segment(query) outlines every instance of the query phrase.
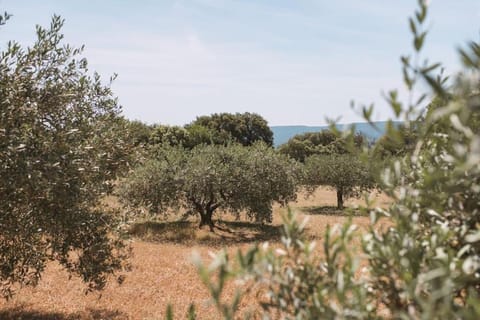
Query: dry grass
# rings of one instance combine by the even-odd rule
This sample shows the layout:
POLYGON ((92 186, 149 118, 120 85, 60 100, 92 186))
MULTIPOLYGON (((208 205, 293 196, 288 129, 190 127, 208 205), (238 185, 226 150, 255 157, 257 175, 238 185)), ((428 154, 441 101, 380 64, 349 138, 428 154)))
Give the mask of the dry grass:
MULTIPOLYGON (((68 275, 55 263, 50 264, 37 288, 22 288, 11 301, 0 301, 0 319, 164 319, 167 305, 171 303, 178 318, 185 318, 190 303, 196 303, 199 319, 217 319, 218 315, 209 301, 207 291, 199 280, 195 267, 191 263, 192 252, 196 251, 206 260, 210 251, 216 251, 225 245, 230 252, 246 248, 254 241, 278 241, 281 226, 280 212, 285 209, 276 207, 274 211, 274 220, 272 225, 264 226, 227 220, 218 222, 219 229, 213 234, 205 230, 198 230, 188 222, 142 222, 132 228, 132 245, 134 255, 131 260, 133 270, 128 274, 123 284, 110 283, 101 294, 83 294, 84 286, 79 279, 69 279, 68 275)), ((312 237, 321 239, 327 225, 331 225, 344 222, 349 218, 336 214, 331 208, 335 203, 335 193, 326 189, 320 189, 310 198, 306 199, 302 197, 292 207, 298 211, 300 218, 308 213, 310 220, 307 230, 312 237)), ((369 217, 353 217, 353 222, 362 228, 368 225, 369 217)), ((381 206, 388 204, 388 199, 382 195, 376 195, 377 204, 381 206)), ((361 200, 347 201, 347 206, 353 206, 361 200)), ((233 294, 234 285, 228 287, 226 295, 233 294)), ((243 301, 244 307, 248 305, 249 301, 243 301)))

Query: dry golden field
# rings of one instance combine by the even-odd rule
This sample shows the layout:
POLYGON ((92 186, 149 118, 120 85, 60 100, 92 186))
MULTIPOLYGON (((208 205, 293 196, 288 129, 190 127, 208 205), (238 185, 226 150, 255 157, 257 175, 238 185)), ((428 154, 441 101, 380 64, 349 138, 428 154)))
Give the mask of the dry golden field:
MULTIPOLYGON (((113 281, 100 293, 83 294, 85 287, 78 278, 69 279, 68 274, 55 264, 50 263, 37 288, 21 288, 11 301, 0 301, 0 319, 164 319, 168 302, 173 305, 176 318, 184 319, 189 305, 195 303, 199 319, 215 319, 220 318, 210 303, 207 291, 200 281, 195 268, 191 262, 192 253, 196 250, 204 259, 208 259, 209 252, 215 252, 226 246, 228 251, 234 252, 239 248, 246 248, 255 241, 277 242, 280 228, 280 213, 284 208, 275 207, 273 224, 263 228, 245 223, 226 221, 219 223, 223 230, 217 230, 214 235, 206 230, 198 230, 190 226, 188 222, 154 223, 146 223, 137 225, 134 231, 142 237, 132 237, 133 256, 131 259, 132 271, 127 273, 124 283, 120 285, 113 281)), ((301 219, 303 215, 309 215, 308 233, 312 238, 321 239, 327 225, 332 225, 346 221, 347 217, 335 213, 327 206, 335 206, 335 192, 325 189, 319 189, 312 198, 306 199, 302 196, 291 206, 301 219)), ((369 224, 369 217, 354 217, 353 222, 361 227, 369 224)), ((379 207, 388 204, 388 199, 382 195, 375 195, 379 207)), ((347 206, 352 206, 362 200, 347 201, 347 206)), ((233 283, 227 289, 227 295, 234 291, 233 283)), ((241 301, 244 306, 249 305, 253 301, 241 301)))

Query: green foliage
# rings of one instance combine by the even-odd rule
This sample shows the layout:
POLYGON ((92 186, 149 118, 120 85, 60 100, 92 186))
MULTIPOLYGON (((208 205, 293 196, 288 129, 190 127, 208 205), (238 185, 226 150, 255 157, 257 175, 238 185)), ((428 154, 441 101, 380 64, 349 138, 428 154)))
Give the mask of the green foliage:
POLYGON ((369 168, 357 155, 347 154, 333 154, 329 155, 316 155, 308 157, 305 162, 305 172, 304 185, 311 193, 320 186, 324 185, 329 186, 335 189, 337 193, 337 205, 338 209, 343 209, 344 200, 351 197, 360 197, 363 193, 371 190, 376 186, 369 168))
POLYGON ((134 145, 141 145, 150 150, 151 146, 162 145, 176 146, 188 149, 192 149, 196 146, 204 144, 225 145, 232 143, 238 143, 248 147, 257 141, 262 141, 271 147, 273 143, 273 135, 267 123, 260 115, 248 113, 238 114, 221 113, 198 117, 195 121, 183 127, 179 126, 159 125, 150 126, 138 121, 128 121, 128 141, 133 140, 134 145))
POLYGON ((159 125, 155 126, 150 132, 150 136, 148 139, 149 145, 162 145, 177 146, 188 149, 191 149, 199 145, 226 145, 232 143, 238 143, 248 147, 257 141, 262 141, 271 147, 273 143, 273 135, 267 123, 260 115, 248 113, 238 114, 221 113, 208 116, 197 117, 197 119, 184 127, 177 126, 159 125))
MULTIPOLYGON (((196 314, 194 305, 190 305, 187 315, 187 319, 189 320, 193 320, 196 319, 196 314)), ((166 320, 174 320, 174 315, 173 308, 170 304, 167 306, 166 315, 166 320)))
POLYGON ((183 207, 193 214, 199 215, 201 219, 200 226, 208 225, 213 229, 212 215, 217 209, 230 211, 237 215, 245 209, 248 218, 261 222, 270 222, 272 218, 271 206, 273 201, 284 202, 294 199, 297 186, 298 170, 295 162, 284 156, 278 154, 271 148, 262 143, 257 143, 250 147, 245 147, 238 145, 219 146, 215 145, 201 145, 189 150, 178 148, 165 147, 157 150, 156 159, 149 160, 143 165, 134 170, 121 186, 119 192, 123 200, 129 205, 136 207, 147 207, 151 213, 157 213, 171 207, 183 207))
POLYGON ((421 120, 414 123, 410 123, 408 128, 402 125, 396 128, 391 125, 387 125, 387 133, 377 140, 372 151, 373 156, 379 159, 386 159, 394 157, 402 157, 412 152, 416 143, 418 133, 418 129, 422 124, 421 120))
POLYGON ((364 142, 364 137, 359 134, 342 134, 333 128, 330 130, 325 130, 318 132, 313 132, 297 135, 292 138, 285 144, 279 147, 279 152, 304 163, 305 165, 305 174, 302 183, 311 194, 318 186, 325 185, 333 187, 337 193, 337 208, 343 209, 344 198, 359 197, 363 191, 369 191, 375 186, 372 175, 368 167, 360 160, 359 155, 360 148, 364 142))
POLYGON ((187 149, 191 149, 199 145, 209 145, 214 144, 219 145, 223 145, 227 143, 231 140, 230 136, 224 133, 217 132, 213 129, 197 124, 191 124, 184 127, 177 126, 159 125, 155 127, 150 137, 150 145, 165 145, 173 147, 181 147, 187 149))
POLYGON ((151 136, 153 135, 156 128, 155 126, 149 125, 138 120, 132 120, 124 119, 124 123, 125 131, 122 133, 127 136, 126 139, 132 145, 141 147, 145 146, 149 144, 151 140, 151 136))
POLYGON ((10 15, 6 12, 2 13, 4 14, 0 14, 0 26, 4 25, 6 22, 6 21, 12 16, 10 15))
POLYGON ((118 170, 126 165, 125 161, 128 150, 116 131, 121 120, 118 116, 120 109, 109 87, 102 84, 98 75, 88 76, 87 61, 80 56, 82 50, 73 48, 62 43, 63 36, 60 32, 63 22, 58 16, 54 16, 49 30, 37 26, 37 39, 31 48, 23 48, 15 42, 10 42, 0 53, 0 288, 2 296, 8 297, 13 293, 12 288, 15 284, 36 285, 48 260, 56 260, 70 272, 79 276, 88 284, 88 289, 101 289, 107 280, 107 276, 122 268, 124 258, 127 253, 115 230, 115 220, 101 207, 99 199, 113 189, 110 181, 116 178, 118 170))
POLYGON ((200 276, 207 287, 215 304, 225 319, 238 319, 240 301, 247 295, 255 295, 259 302, 243 312, 241 319, 377 319, 378 304, 375 303, 374 294, 366 284, 366 274, 357 274, 360 258, 356 252, 349 250, 352 241, 358 236, 355 226, 350 222, 339 228, 327 228, 323 245, 324 255, 317 254, 316 243, 307 240, 304 233, 307 221, 299 222, 291 210, 283 217, 283 235, 279 246, 271 247, 266 243, 260 246, 255 246, 246 251, 238 250, 233 261, 225 252, 219 253, 207 267, 197 258, 196 262, 200 276), (244 284, 236 293, 233 301, 224 301, 223 289, 229 279, 235 279, 244 284))
POLYGON ((178 126, 158 125, 153 129, 149 138, 151 144, 165 144, 171 146, 177 146, 184 147, 189 144, 189 136, 188 132, 185 128, 178 126))
POLYGON ((221 134, 213 129, 201 125, 195 124, 190 124, 185 127, 188 134, 188 142, 186 147, 190 149, 198 145, 211 145, 209 144, 223 145, 232 140, 231 139, 230 136, 225 134, 226 133, 221 134))
MULTIPOLYGON (((292 216, 287 216, 281 248, 276 250, 255 247, 244 253, 239 252, 233 264, 225 254, 219 255, 209 269, 208 287, 217 289, 212 294, 213 300, 224 309, 232 310, 226 319, 232 319, 239 316, 236 304, 221 301, 224 279, 235 278, 259 285, 260 293, 267 286, 267 297, 260 301, 262 319, 475 319, 480 319, 480 101, 480 44, 471 43, 459 52, 464 62, 465 72, 456 78, 453 86, 446 90, 444 78, 433 74, 440 64, 417 63, 426 38, 424 27, 428 9, 424 1, 419 1, 418 9, 409 21, 413 36, 414 58, 402 57, 404 80, 410 96, 407 102, 400 101, 396 94, 389 95, 389 102, 394 112, 405 119, 407 127, 421 115, 425 115, 413 148, 407 151, 404 157, 392 161, 384 171, 379 182, 394 202, 388 209, 376 208, 369 202, 363 210, 370 214, 372 224, 360 240, 349 223, 341 228, 337 234, 327 231, 324 240, 324 253, 320 257, 311 253, 313 244, 305 241, 302 235, 302 228, 292 216), (426 94, 417 95, 414 90, 419 83, 425 83, 439 101, 425 113, 421 107, 426 94), (388 229, 377 224, 380 217, 388 222, 388 229), (363 269, 359 267, 354 258, 361 258, 363 269), (357 245, 361 239, 361 250, 357 245)), ((362 107, 369 121, 371 107, 362 107)), ((206 267, 200 265, 200 273, 206 267)))
POLYGON ((273 146, 273 133, 269 127, 267 121, 258 114, 246 112, 242 114, 238 113, 234 114, 226 113, 213 114, 209 116, 196 117, 198 118, 190 124, 186 126, 187 131, 193 126, 199 126, 207 128, 213 133, 213 141, 217 144, 225 144, 233 141, 244 146, 249 146, 253 144, 257 141, 262 141, 269 146, 273 146))
POLYGON ((150 149, 150 137, 154 127, 137 120, 130 120, 123 117, 118 117, 115 121, 111 123, 109 128, 121 147, 124 151, 124 154, 118 156, 125 162, 129 164, 121 168, 117 173, 121 176, 125 175, 131 167, 136 165, 138 163, 142 163, 149 153, 150 149))
POLYGON ((351 142, 354 148, 360 148, 364 142, 364 137, 360 134, 356 134, 350 137, 352 141, 348 141, 349 139, 345 137, 340 137, 331 130, 324 130, 319 132, 310 132, 297 135, 293 137, 286 143, 280 146, 279 147, 279 152, 285 154, 298 161, 303 162, 310 156, 314 155, 337 154, 342 154, 351 152, 350 142, 351 142))

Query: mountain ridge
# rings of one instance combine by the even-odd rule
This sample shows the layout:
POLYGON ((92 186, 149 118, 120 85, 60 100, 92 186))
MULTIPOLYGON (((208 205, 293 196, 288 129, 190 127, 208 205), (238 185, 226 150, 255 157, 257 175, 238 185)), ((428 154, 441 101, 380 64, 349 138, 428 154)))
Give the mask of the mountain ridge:
MULTIPOLYGON (((270 126, 273 133, 274 141, 274 146, 278 146, 287 142, 291 138, 295 135, 310 132, 316 132, 324 130, 329 129, 329 125, 319 126, 295 125, 284 125, 280 126, 270 126)), ((362 134, 371 140, 376 140, 383 135, 384 135, 388 121, 376 121, 371 124, 367 122, 358 122, 346 124, 337 124, 336 126, 339 130, 343 130, 352 126, 355 126, 355 131, 362 134)), ((398 125, 402 123, 401 121, 394 121, 393 124, 398 125)))

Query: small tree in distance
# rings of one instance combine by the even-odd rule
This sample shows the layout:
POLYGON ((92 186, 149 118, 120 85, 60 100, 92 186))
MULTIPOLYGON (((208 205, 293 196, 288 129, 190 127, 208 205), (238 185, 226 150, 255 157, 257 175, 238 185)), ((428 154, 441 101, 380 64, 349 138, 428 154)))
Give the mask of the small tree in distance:
POLYGON ((379 159, 384 159, 394 157, 401 157, 407 154, 412 151, 415 146, 417 135, 418 128, 416 128, 422 124, 420 122, 416 123, 411 122, 409 128, 401 125, 395 129, 391 128, 387 128, 387 133, 378 139, 372 149, 373 156, 379 159))
POLYGON ((351 141, 345 138, 339 136, 331 130, 324 130, 317 132, 308 132, 296 135, 290 139, 286 143, 279 146, 279 152, 287 155, 300 162, 304 162, 307 157, 314 155, 337 154, 342 154, 350 152, 351 147, 357 148, 361 147, 365 140, 364 136, 358 133, 350 137, 351 141))
POLYGON ((207 225, 212 232, 214 228, 213 215, 218 209, 236 214, 245 211, 248 217, 258 222, 272 222, 272 203, 276 201, 282 203, 295 199, 297 190, 298 170, 295 161, 277 153, 273 149, 262 143, 257 143, 250 147, 245 147, 238 145, 221 146, 215 145, 200 145, 191 150, 165 147, 157 152, 156 158, 137 168, 131 174, 120 186, 119 193, 125 204, 136 207, 142 206, 148 208, 150 212, 157 213, 168 208, 183 208, 193 215, 198 215, 200 219, 199 227, 207 225))
POLYGON ((348 154, 332 154, 330 155, 316 155, 308 157, 305 162, 305 177, 304 182, 305 186, 309 192, 313 192, 317 188, 322 185, 326 185, 335 189, 337 197, 337 208, 341 210, 344 208, 344 200, 353 197, 359 197, 362 192, 372 190, 375 185, 374 180, 369 169, 356 155, 348 154))

